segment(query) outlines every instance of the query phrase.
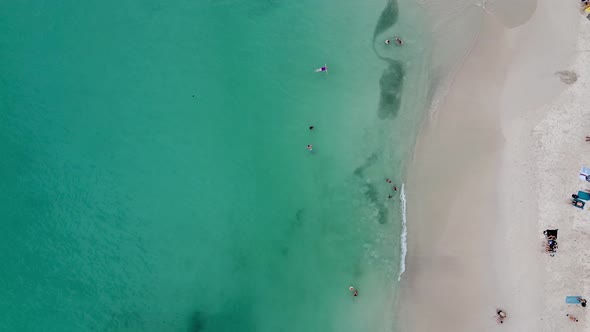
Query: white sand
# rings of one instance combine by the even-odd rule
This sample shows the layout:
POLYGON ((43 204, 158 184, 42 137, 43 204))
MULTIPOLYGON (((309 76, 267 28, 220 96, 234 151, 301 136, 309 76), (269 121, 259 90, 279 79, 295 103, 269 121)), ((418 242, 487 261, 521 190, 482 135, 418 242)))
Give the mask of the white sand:
POLYGON ((427 124, 417 147, 416 156, 408 182, 408 215, 409 245, 407 271, 402 280, 399 319, 405 331, 582 331, 590 326, 585 308, 565 305, 565 295, 582 295, 590 298, 590 211, 578 210, 567 203, 572 193, 590 186, 576 177, 581 164, 590 165, 590 144, 583 140, 590 132, 590 107, 586 107, 586 94, 590 94, 590 22, 577 12, 577 1, 538 0, 532 16, 513 8, 505 2, 497 1, 491 15, 487 15, 483 30, 476 45, 455 77, 449 93, 437 114, 436 120, 427 124), (554 258, 543 252, 543 229, 559 227, 559 252, 554 258), (569 86, 561 82, 555 71, 572 70, 578 74, 578 80, 569 86), (496 307, 506 310, 509 316, 504 325, 497 324, 493 318, 496 307), (568 320, 565 313, 574 314, 580 320, 577 324, 568 320), (517 27, 523 17, 528 21, 517 27))
POLYGON ((536 123, 532 131, 524 131, 526 143, 519 145, 517 128, 513 128, 514 151, 528 146, 530 152, 527 157, 529 163, 533 165, 527 181, 534 186, 538 209, 537 232, 537 253, 534 258, 542 264, 542 288, 537 290, 542 296, 542 306, 539 312, 535 312, 536 318, 542 320, 540 331, 588 331, 590 327, 590 317, 587 313, 590 307, 584 308, 565 304, 565 295, 581 295, 590 299, 590 210, 579 210, 570 205, 571 194, 590 189, 590 183, 579 180, 577 175, 581 165, 590 165, 590 143, 585 142, 584 137, 590 134, 590 109, 587 102, 590 89, 590 21, 581 18, 579 39, 577 45, 578 57, 569 69, 577 73, 579 79, 550 104, 534 112, 528 112, 523 119, 529 123, 536 123), (548 228, 558 228, 559 253, 552 258, 542 253, 541 247, 543 238, 540 232, 548 228), (566 313, 572 314, 580 320, 577 324, 566 319, 566 313), (536 113, 545 114, 538 124, 536 113))

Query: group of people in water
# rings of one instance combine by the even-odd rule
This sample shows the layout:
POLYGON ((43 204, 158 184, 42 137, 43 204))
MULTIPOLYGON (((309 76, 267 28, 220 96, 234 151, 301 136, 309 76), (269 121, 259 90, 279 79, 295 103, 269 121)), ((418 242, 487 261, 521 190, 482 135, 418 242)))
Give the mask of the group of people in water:
MULTIPOLYGON (((321 67, 316 69, 315 72, 323 72, 328 73, 328 67, 329 66, 325 65, 321 67)), ((393 40, 393 41, 396 45, 401 46, 403 45, 403 43, 402 39, 398 37, 394 37, 393 40)), ((386 45, 390 45, 392 42, 392 40, 391 39, 387 39, 384 41, 386 45)))
MULTIPOLYGON (((394 185, 392 188, 393 191, 396 192, 397 192, 397 186, 394 185)), ((392 184, 392 181, 388 178, 386 178, 386 182, 390 184, 392 184)), ((388 195, 388 199, 392 199, 393 197, 392 195, 388 195)))
MULTIPOLYGON (((315 72, 323 72, 327 73, 328 71, 328 67, 329 66, 325 65, 321 67, 316 69, 315 72)), ((401 46, 403 43, 402 39, 398 37, 394 37, 393 40, 396 45, 401 46)), ((386 45, 390 45, 392 42, 392 40, 386 38, 385 43, 386 45)), ((313 151, 313 147, 310 143, 307 147, 308 151, 313 151)), ((310 126, 309 129, 312 130, 314 129, 314 126, 310 126)), ((388 197, 391 198, 391 197, 392 196, 388 197)))
MULTIPOLYGON (((358 290, 354 287, 350 285, 349 290, 353 297, 357 297, 359 294, 358 290)), ((325 65, 315 70, 315 72, 328 72, 328 67, 329 66, 325 65)), ((394 41, 396 45, 400 46, 404 43, 403 42, 399 37, 394 37, 394 41)), ((307 150, 311 152, 313 151, 313 147, 311 143, 307 145, 307 150)), ((385 42, 386 45, 390 45, 392 41, 390 39, 386 39, 385 42)), ((316 128, 312 125, 310 125, 309 128, 310 131, 312 131, 316 128)), ((394 185, 392 188, 394 192, 397 192, 397 186, 394 185)), ((386 180, 387 183, 392 184, 392 182, 388 177, 386 180)), ((389 200, 390 199, 394 197, 391 195, 388 195, 389 200)))
MULTIPOLYGON (((394 37, 394 39, 393 39, 396 45, 400 46, 404 43, 403 42, 399 37, 394 37)), ((390 39, 386 39, 385 42, 386 45, 390 45, 392 41, 390 39)))

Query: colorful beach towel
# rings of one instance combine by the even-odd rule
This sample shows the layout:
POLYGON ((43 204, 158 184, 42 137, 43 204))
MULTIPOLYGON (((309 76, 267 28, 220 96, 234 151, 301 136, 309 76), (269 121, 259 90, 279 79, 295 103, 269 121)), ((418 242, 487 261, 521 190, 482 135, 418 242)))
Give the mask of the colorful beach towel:
POLYGON ((580 300, 581 296, 566 296, 566 300, 565 298, 567 304, 580 304, 580 300))
POLYGON ((578 191, 578 198, 582 200, 586 200, 586 201, 590 200, 590 193, 582 191, 578 191))

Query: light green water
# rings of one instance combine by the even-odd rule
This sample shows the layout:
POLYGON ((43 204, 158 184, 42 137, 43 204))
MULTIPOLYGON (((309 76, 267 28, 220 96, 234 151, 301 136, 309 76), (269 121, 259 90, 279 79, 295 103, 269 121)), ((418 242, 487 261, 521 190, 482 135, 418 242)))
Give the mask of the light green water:
POLYGON ((128 1, 74 2, 16 1, 0 3, 0 145, 0 258, 4 265, 0 277, 0 331, 391 331, 395 323, 391 316, 399 268, 400 202, 384 179, 389 176, 400 187, 403 171, 427 97, 428 74, 418 9, 402 2, 398 11, 383 1, 202 1, 128 1), (381 41, 394 32, 404 37, 404 47, 387 46, 381 41), (354 299, 348 291, 349 284, 359 288, 360 296, 354 299), (312 72, 327 62, 330 74, 312 72), (306 151, 306 144, 314 144, 313 154, 306 151))

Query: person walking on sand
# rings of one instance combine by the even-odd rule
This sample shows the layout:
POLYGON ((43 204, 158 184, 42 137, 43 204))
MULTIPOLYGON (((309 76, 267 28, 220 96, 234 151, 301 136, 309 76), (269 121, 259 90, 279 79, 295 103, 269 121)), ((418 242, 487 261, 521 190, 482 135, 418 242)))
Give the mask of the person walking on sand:
POLYGON ((350 292, 352 293, 353 297, 357 297, 358 295, 358 291, 352 286, 350 286, 349 289, 350 292))

